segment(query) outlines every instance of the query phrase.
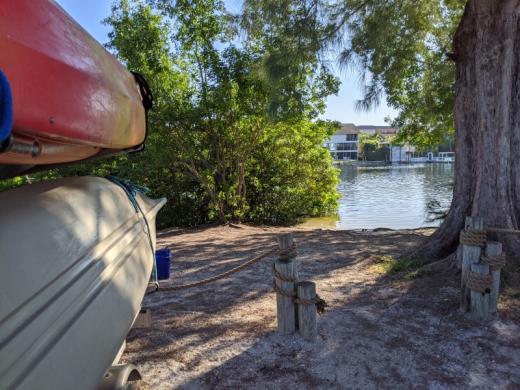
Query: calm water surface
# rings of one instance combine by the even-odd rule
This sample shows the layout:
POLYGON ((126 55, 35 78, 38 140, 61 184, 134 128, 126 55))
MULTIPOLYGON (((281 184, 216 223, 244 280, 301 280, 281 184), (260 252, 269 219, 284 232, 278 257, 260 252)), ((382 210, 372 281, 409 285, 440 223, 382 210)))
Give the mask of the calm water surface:
POLYGON ((341 182, 338 189, 342 197, 339 202, 338 218, 321 218, 309 220, 306 225, 326 227, 335 227, 339 229, 373 229, 379 227, 398 229, 414 228, 439 225, 438 221, 432 223, 429 205, 437 209, 448 209, 452 196, 453 164, 416 164, 412 165, 369 166, 341 165, 341 182))

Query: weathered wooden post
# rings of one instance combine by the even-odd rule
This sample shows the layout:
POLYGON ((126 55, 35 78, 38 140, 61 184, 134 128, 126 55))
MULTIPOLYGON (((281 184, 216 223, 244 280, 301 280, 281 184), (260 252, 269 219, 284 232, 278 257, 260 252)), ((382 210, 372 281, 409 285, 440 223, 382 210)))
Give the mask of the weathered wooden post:
POLYGON ((290 334, 295 332, 296 328, 296 309, 294 300, 295 296, 295 284, 298 279, 297 264, 293 259, 297 256, 295 244, 291 233, 278 236, 278 240, 280 252, 279 258, 275 262, 273 267, 274 279, 274 288, 277 293, 277 317, 278 331, 283 334, 290 334))
POLYGON ((463 312, 469 311, 470 305, 470 290, 467 286, 467 281, 471 270, 471 266, 479 261, 481 252, 481 247, 485 246, 486 238, 485 230, 483 232, 483 219, 480 217, 466 217, 465 228, 460 235, 460 242, 462 245, 462 256, 461 279, 461 296, 460 307, 463 312))
POLYGON ((467 285, 471 292, 470 295, 470 314, 476 319, 483 321, 487 319, 489 315, 489 303, 490 293, 491 277, 489 274, 489 265, 482 263, 475 263, 471 265, 471 271, 468 276, 467 285))
POLYGON ((297 310, 298 312, 298 321, 299 331, 303 338, 309 341, 313 341, 316 340, 317 334, 317 313, 316 302, 317 298, 316 291, 316 286, 314 282, 306 281, 297 283, 297 297, 296 302, 298 306, 297 310))
POLYGON ((152 315, 151 310, 146 308, 142 308, 138 314, 132 326, 132 328, 151 328, 152 324, 152 315))
POLYGON ((482 261, 488 264, 491 272, 491 290, 489 300, 489 313, 496 313, 497 311, 498 300, 499 296, 501 268, 505 265, 505 257, 502 253, 502 245, 500 242, 492 241, 488 241, 486 245, 485 255, 481 257, 482 261))

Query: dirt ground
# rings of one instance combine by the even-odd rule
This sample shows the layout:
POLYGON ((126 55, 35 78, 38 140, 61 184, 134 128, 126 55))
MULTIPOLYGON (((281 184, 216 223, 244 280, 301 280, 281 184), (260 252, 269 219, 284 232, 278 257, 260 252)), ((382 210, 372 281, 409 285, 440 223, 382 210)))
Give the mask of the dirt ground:
POLYGON ((319 340, 313 343, 303 341, 298 335, 282 336, 276 333, 275 298, 272 288, 271 267, 273 256, 229 278, 204 286, 176 292, 157 292, 146 296, 144 305, 153 309, 153 325, 151 329, 133 329, 129 335, 123 361, 137 364, 149 389, 203 389, 226 388, 268 389, 411 388, 446 389, 477 388, 520 389, 520 325, 514 304, 502 305, 500 315, 482 326, 458 311, 458 276, 448 272, 406 278, 399 274, 390 276, 379 273, 377 265, 381 255, 397 255, 424 239, 432 230, 358 232, 323 230, 264 228, 241 226, 164 232, 159 235, 158 246, 171 248, 173 257, 171 284, 183 284, 214 275, 233 267, 276 244, 276 234, 292 230, 298 247, 300 278, 316 281, 319 294, 328 302, 329 308, 318 320, 319 340))

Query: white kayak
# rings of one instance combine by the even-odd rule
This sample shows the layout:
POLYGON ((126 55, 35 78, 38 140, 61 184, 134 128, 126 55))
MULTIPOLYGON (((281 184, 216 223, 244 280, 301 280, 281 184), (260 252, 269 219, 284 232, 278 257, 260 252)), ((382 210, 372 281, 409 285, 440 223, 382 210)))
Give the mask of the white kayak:
POLYGON ((135 194, 135 205, 131 202, 127 192, 120 186, 106 179, 93 177, 78 177, 34 184, 0 193, 0 389, 95 389, 114 360, 138 312, 152 272, 155 246, 155 217, 165 200, 153 200, 139 193, 135 194))

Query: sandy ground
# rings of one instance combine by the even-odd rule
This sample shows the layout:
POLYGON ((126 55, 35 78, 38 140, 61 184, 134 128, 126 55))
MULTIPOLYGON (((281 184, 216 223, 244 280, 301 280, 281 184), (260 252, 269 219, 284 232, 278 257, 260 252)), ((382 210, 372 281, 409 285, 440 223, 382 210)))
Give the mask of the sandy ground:
POLYGON ((264 228, 242 226, 166 232, 160 234, 158 246, 171 248, 174 258, 172 283, 181 284, 211 276, 235 266, 276 243, 276 233, 292 231, 298 246, 301 278, 316 281, 319 294, 330 304, 327 312, 318 319, 319 338, 315 343, 304 342, 298 335, 280 336, 276 331, 275 296, 272 290, 271 257, 227 279, 204 286, 172 293, 160 292, 146 296, 144 305, 153 309, 153 327, 149 329, 133 329, 129 335, 123 360, 138 365, 148 389, 190 389, 239 388, 256 389, 417 388, 440 389, 479 388, 520 389, 520 322, 506 309, 485 325, 480 325, 458 311, 458 277, 452 273, 428 275, 408 280, 398 276, 389 277, 374 272, 374 263, 379 255, 397 255, 424 238, 431 230, 413 231, 348 232, 344 231, 264 228))

